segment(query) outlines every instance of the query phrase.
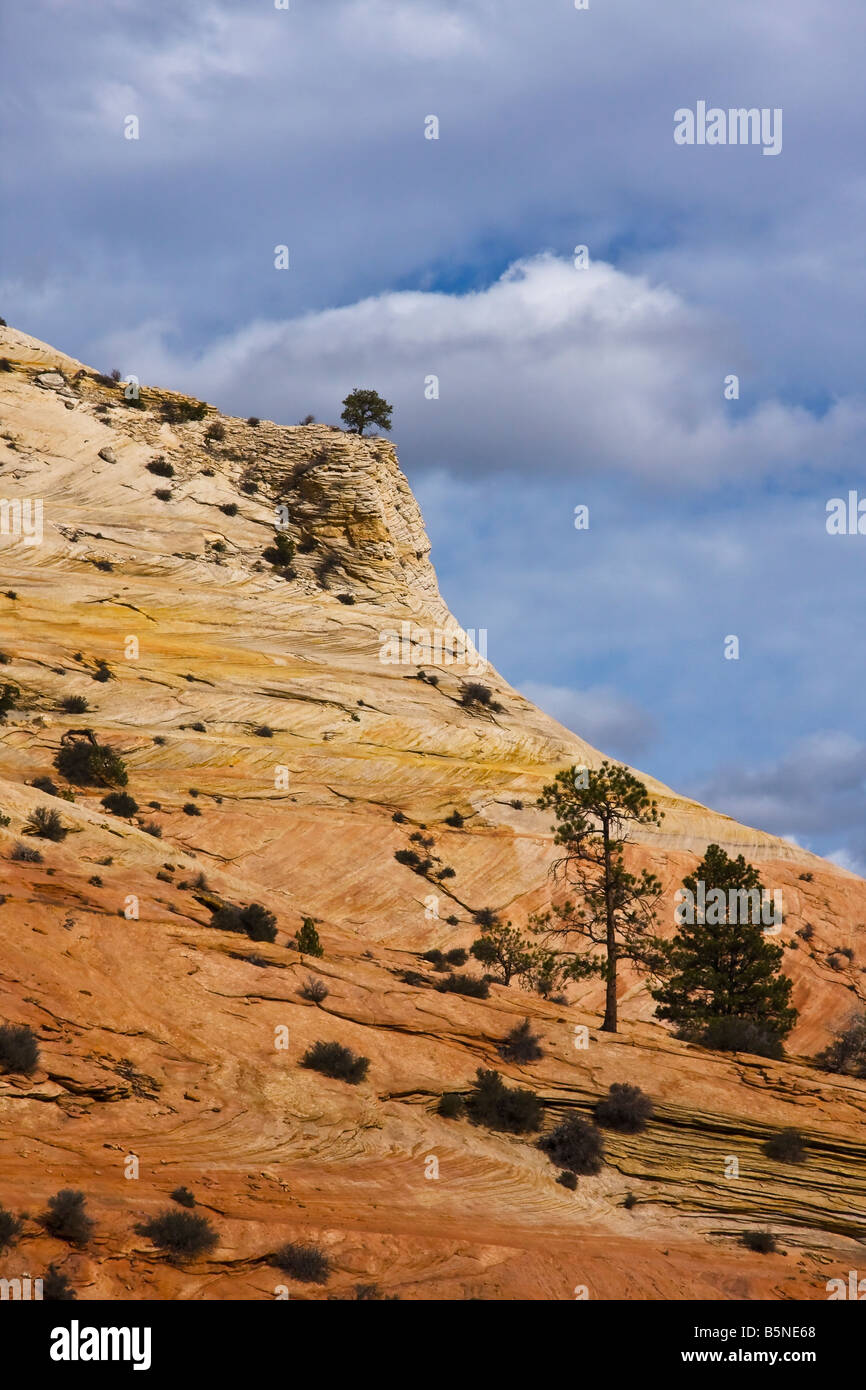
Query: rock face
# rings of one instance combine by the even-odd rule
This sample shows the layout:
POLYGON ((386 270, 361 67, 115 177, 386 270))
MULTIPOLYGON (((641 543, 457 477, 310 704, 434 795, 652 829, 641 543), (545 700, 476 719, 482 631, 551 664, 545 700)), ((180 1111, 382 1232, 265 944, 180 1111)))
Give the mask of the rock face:
POLYGON ((656 1019, 642 978, 622 975, 620 1035, 600 1034, 601 986, 572 985, 563 1004, 494 983, 486 1000, 444 993, 422 951, 469 947, 482 906, 521 926, 550 900, 551 827, 534 800, 558 768, 602 757, 511 689, 476 653, 454 660, 461 632, 440 598, 421 516, 389 441, 353 437, 323 425, 248 424, 166 390, 127 388, 13 329, 0 329, 0 492, 9 503, 41 504, 41 535, 16 533, 14 505, 0 535, 0 678, 22 692, 0 735, 0 1021, 30 1024, 41 1042, 34 1074, 0 1074, 0 1204, 29 1213, 20 1241, 0 1258, 0 1277, 61 1265, 82 1298, 271 1298, 285 1279, 271 1259, 286 1241, 315 1242, 334 1263, 329 1285, 291 1284, 291 1297, 354 1296, 358 1284, 407 1298, 571 1299, 580 1285, 594 1298, 826 1298, 826 1280, 847 1275, 864 1235, 866 1082, 819 1072, 807 1060, 864 999, 866 883, 776 838, 737 824, 646 778, 666 817, 633 846, 631 863, 650 866, 664 882, 668 923, 673 892, 712 839, 758 863, 766 886, 783 890, 785 963, 800 1016, 785 1062, 710 1053, 676 1040, 656 1019), (613 1081, 636 1083, 653 1097, 656 1115, 643 1135, 606 1134, 606 1165, 568 1192, 535 1142, 437 1115, 441 1094, 467 1091, 479 1067, 494 1068, 545 1101, 545 1128, 589 1109, 613 1081), (86 728, 125 759, 137 814, 117 815, 100 804, 106 788, 76 786, 70 801, 33 785, 50 776, 64 735, 86 728), (212 1254, 172 1265, 134 1228, 187 1185, 220 1236, 212 1254), (82 1188, 97 1231, 82 1251, 46 1235, 35 1218, 61 1187, 82 1188), (354 1086, 299 1065, 315 1041, 337 1041, 371 1060, 366 1079, 354 1086), (277 919, 273 943, 213 928, 210 906, 261 902, 277 919), (501 1061, 497 1043, 525 1017, 543 1040, 544 1058, 524 1066, 501 1061), (763 1153, 766 1138, 788 1125, 809 1141, 805 1165, 779 1164, 763 1153), (452 877, 428 880, 393 857, 423 835, 452 877), (37 806, 56 808, 68 835, 54 843, 24 833, 37 806), (772 1229, 788 1254, 753 1254, 738 1242, 752 1229, 772 1229), (325 955, 301 957, 294 944, 304 918, 314 917, 325 955), (483 681, 501 710, 471 710, 461 700, 467 679, 483 681), (295 543, 291 563, 269 557, 276 527, 295 543), (329 991, 318 1003, 305 996, 310 975, 329 991), (42 862, 16 857, 15 845, 38 846, 42 862))

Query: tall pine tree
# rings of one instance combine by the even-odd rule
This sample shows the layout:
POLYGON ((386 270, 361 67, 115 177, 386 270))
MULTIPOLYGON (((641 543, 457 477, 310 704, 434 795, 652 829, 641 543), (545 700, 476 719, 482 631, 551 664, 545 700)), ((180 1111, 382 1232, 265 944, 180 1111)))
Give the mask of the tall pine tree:
POLYGON ((659 825, 662 815, 643 784, 623 767, 604 760, 598 769, 572 768, 557 773, 554 783, 544 787, 537 805, 553 810, 557 820, 555 843, 564 848, 564 855, 551 866, 551 873, 579 891, 580 903, 552 907, 552 913, 536 921, 536 929, 550 936, 578 934, 603 950, 602 957, 589 953, 575 954, 567 971, 575 979, 598 973, 607 981, 603 1031, 617 1032, 617 970, 621 958, 650 968, 657 952, 654 909, 662 890, 659 880, 644 868, 638 876, 625 869, 624 852, 631 826, 659 825))
POLYGON ((683 886, 692 896, 692 904, 709 897, 715 889, 724 894, 724 905, 680 912, 691 920, 681 921, 676 935, 666 948, 659 972, 663 983, 650 991, 658 1006, 657 1017, 674 1022, 685 1036, 699 1034, 711 1021, 723 1018, 748 1019, 782 1040, 796 1022, 797 1011, 790 1006, 791 980, 779 972, 784 949, 767 938, 753 904, 763 891, 758 871, 741 856, 732 860, 718 844, 710 844, 696 872, 683 880, 683 886), (698 894, 701 882, 705 892, 698 894))

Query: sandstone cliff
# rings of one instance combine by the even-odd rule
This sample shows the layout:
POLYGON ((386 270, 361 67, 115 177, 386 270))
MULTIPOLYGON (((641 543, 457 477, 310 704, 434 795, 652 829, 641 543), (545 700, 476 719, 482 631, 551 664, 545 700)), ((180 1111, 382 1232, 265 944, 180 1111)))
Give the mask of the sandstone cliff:
POLYGON ((473 912, 487 905, 519 924, 550 900, 551 828, 533 802, 557 768, 603 756, 528 703, 489 666, 427 659, 424 633, 460 630, 439 595, 422 518, 389 441, 353 437, 323 425, 287 427, 228 418, 174 393, 143 386, 137 403, 117 384, 12 328, 0 331, 0 496, 42 502, 41 538, 0 534, 0 672, 24 697, 0 728, 0 869, 0 1020, 30 1024, 41 1038, 41 1068, 30 1078, 0 1075, 0 1204, 31 1215, 1 1273, 62 1261, 80 1297, 263 1298, 281 1281, 266 1257, 286 1240, 313 1240, 332 1255, 336 1272, 327 1290, 298 1284, 297 1297, 326 1297, 368 1283, 404 1298, 570 1298, 584 1284, 592 1297, 826 1298, 825 1282, 853 1266, 864 1232, 866 1082, 818 1073, 806 1060, 864 998, 866 883, 782 841, 729 820, 652 781, 666 820, 633 849, 672 893, 711 839, 749 856, 785 898, 783 941, 800 1017, 785 1063, 711 1053, 678 1042, 656 1021, 642 980, 623 977, 621 1035, 601 1035, 598 985, 571 986, 565 1006, 495 984, 487 1001, 442 994, 418 952, 470 944, 473 912), (466 1090, 479 1066, 493 1066, 543 1097, 550 1118, 587 1110, 613 1080, 640 1084, 657 1102, 647 1134, 610 1137, 604 1170, 569 1193, 534 1144, 436 1115, 442 1092, 466 1090), (32 785, 49 776, 64 731, 85 726, 124 756, 139 815, 108 815, 94 787, 65 802, 32 785), (173 1267, 133 1227, 186 1183, 221 1234, 214 1255, 173 1267), (87 1251, 69 1254, 33 1220, 53 1191, 83 1188, 98 1229, 87 1251), (198 874, 220 900, 263 903, 278 917, 277 941, 254 945, 212 928, 198 874), (297 1065, 316 1039, 339 1040, 372 1060, 366 1081, 354 1088, 297 1065), (34 864, 10 857, 33 809, 59 807, 69 834, 34 864), (393 858, 420 827, 455 875, 433 886, 393 858), (495 1043, 525 1016, 543 1036, 546 1058, 523 1068, 500 1061, 495 1043), (768 1133, 790 1124, 811 1140, 804 1167, 775 1164, 761 1150, 768 1133), (736 1243, 744 1228, 773 1228, 788 1254, 753 1255, 736 1243), (382 661, 383 635, 405 625, 419 641, 409 662, 382 661), (315 917, 326 954, 304 960, 290 944, 305 916, 315 917), (296 550, 288 571, 267 558, 278 510, 296 550), (500 709, 472 710, 460 700, 467 679, 483 679, 500 709), (330 990, 318 1005, 298 994, 310 972, 330 990), (70 695, 87 699, 87 713, 63 712, 70 695), (124 1177, 129 1154, 139 1158, 139 1177, 124 1177), (740 1178, 724 1176, 729 1156, 739 1158, 740 1178), (574 1047, 580 1026, 589 1027, 589 1048, 574 1047))

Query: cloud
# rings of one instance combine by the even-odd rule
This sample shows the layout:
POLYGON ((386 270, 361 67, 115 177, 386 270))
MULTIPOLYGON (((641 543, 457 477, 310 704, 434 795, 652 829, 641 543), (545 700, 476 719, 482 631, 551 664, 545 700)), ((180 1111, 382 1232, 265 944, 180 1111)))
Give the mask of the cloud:
POLYGON ((656 733, 655 721, 635 703, 610 687, 598 686, 583 690, 536 682, 523 684, 521 693, 587 742, 617 757, 628 760, 646 749, 656 733))
POLYGON ((698 798, 747 824, 756 825, 778 834, 791 832, 813 848, 817 839, 825 843, 844 838, 844 846, 828 850, 827 857, 851 871, 862 875, 866 866, 866 744, 845 731, 823 731, 797 741, 780 759, 747 766, 731 764, 721 766, 697 791, 698 798))
POLYGON ((106 338, 105 358, 124 353, 123 368, 146 380, 180 384, 238 414, 254 413, 289 422, 309 412, 334 420, 342 397, 355 385, 373 386, 392 402, 403 458, 418 466, 446 466, 466 474, 628 474, 666 487, 713 488, 745 478, 753 483, 780 470, 834 469, 859 458, 866 438, 866 402, 840 399, 822 416, 769 399, 747 414, 733 414, 722 394, 730 352, 721 326, 668 289, 596 261, 584 270, 549 253, 512 264, 488 289, 465 293, 393 292, 279 322, 258 322, 215 342, 194 359, 170 350, 155 324, 106 338), (434 377, 439 398, 429 398, 426 386, 434 377))

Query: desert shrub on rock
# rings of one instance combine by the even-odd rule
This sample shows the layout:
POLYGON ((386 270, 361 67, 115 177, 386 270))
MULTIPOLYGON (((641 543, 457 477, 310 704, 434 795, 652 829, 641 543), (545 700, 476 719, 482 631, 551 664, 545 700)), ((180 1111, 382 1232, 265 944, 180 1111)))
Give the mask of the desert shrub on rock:
POLYGON ((34 778, 31 785, 36 789, 43 791, 48 794, 57 796, 59 790, 57 784, 50 778, 46 776, 42 776, 34 778))
POLYGON ((288 1243, 275 1252, 272 1258, 272 1263, 290 1278, 298 1282, 324 1285, 331 1276, 331 1263, 327 1256, 316 1246, 297 1243, 288 1243))
POLYGON ((40 851, 34 847, 19 842, 14 845, 10 855, 10 859, 15 862, 42 863, 43 857, 40 851))
POLYGON ((804 1162, 806 1155, 806 1144, 800 1132, 792 1128, 787 1128, 772 1136, 764 1145, 764 1153, 769 1157, 775 1160, 791 1164, 799 1164, 804 1162))
POLYGON ((19 687, 10 682, 0 684, 0 723, 4 722, 7 713, 16 708, 21 697, 21 693, 19 687))
POLYGON ((485 979, 470 975, 450 974, 436 985, 437 991, 454 993, 469 997, 484 999, 489 998, 489 984, 485 979))
POLYGON ((578 1174, 591 1175, 597 1173, 602 1166, 604 1159, 602 1136, 593 1125, 577 1116, 570 1116, 539 1141, 539 1146, 557 1166, 578 1174))
POLYGON ((71 1189, 63 1189, 48 1200, 47 1209, 41 1217, 42 1224, 50 1234, 77 1247, 84 1247, 90 1239, 95 1223, 85 1212, 85 1196, 83 1192, 71 1189))
POLYGON ((815 1058, 816 1064, 824 1070, 859 1078, 866 1078, 866 1012, 851 1018, 843 1029, 839 1031, 826 1049, 815 1058))
POLYGON ((29 1025, 7 1024, 0 1025, 0 1069, 4 1072, 29 1075, 38 1067, 39 1057, 38 1040, 29 1025))
POLYGON ((539 1045, 540 1037, 532 1032, 529 1020, 525 1019, 522 1023, 514 1027, 498 1045, 497 1049, 503 1060, 516 1063, 527 1063, 541 1059, 544 1055, 543 1049, 539 1045))
POLYGON ((139 808, 138 804, 132 796, 124 792, 113 791, 101 798, 101 805, 110 813, 126 817, 130 817, 136 813, 139 808))
POLYGON ((215 928, 247 935, 253 941, 274 942, 277 933, 275 916, 260 904, 254 903, 242 908, 226 903, 213 913, 210 925, 215 928))
POLYGON ((11 1212, 0 1206, 0 1252, 4 1251, 15 1243, 22 1229, 22 1221, 11 1212))
POLYGON ((350 1049, 336 1042, 317 1041, 306 1052, 301 1060, 301 1065, 306 1068, 315 1070, 333 1079, 339 1079, 351 1084, 358 1084, 366 1077, 370 1063, 368 1058, 357 1055, 350 1049))
POLYGON ((776 1237, 769 1231, 746 1231, 741 1238, 741 1243, 749 1250, 758 1253, 774 1253, 777 1249, 776 1237))
POLYGON ((778 1033, 749 1018, 722 1017, 711 1020, 699 1034, 697 1040, 704 1046, 713 1050, 734 1052, 739 1051, 778 1060, 784 1058, 784 1048, 778 1033))
POLYGON ((62 709, 67 713, 78 714, 88 712, 90 708, 87 698, 81 695, 68 695, 61 700, 60 704, 62 709))
POLYGON ((593 1109, 598 1124, 625 1133, 637 1133, 644 1130, 648 1121, 653 1116, 653 1103, 649 1096, 637 1087, 623 1083, 614 1083, 610 1086, 608 1096, 598 1101, 593 1109))
POLYGON ((464 1098, 460 1093, 454 1092, 450 1093, 444 1093, 441 1097, 437 1107, 437 1112, 441 1117, 451 1119, 459 1118, 465 1114, 466 1108, 464 1098))
POLYGON ((219 1235, 206 1217, 184 1210, 167 1209, 154 1217, 136 1226, 136 1232, 150 1239, 156 1247, 168 1252, 174 1258, 184 1260, 208 1253, 218 1245, 219 1235))
POLYGON ((175 476, 175 470, 172 464, 166 461, 164 457, 159 457, 148 462, 146 466, 151 473, 157 476, 166 477, 170 478, 175 476))
POLYGON ((37 806, 28 818, 24 827, 25 832, 54 842, 60 842, 68 835, 69 829, 63 825, 60 815, 56 810, 37 806))
POLYGON ((558 1175, 556 1181, 561 1185, 570 1190, 576 1190, 578 1185, 578 1179, 575 1173, 566 1169, 562 1169, 558 1175))
POLYGON ((328 997, 329 991, 327 986, 321 979, 310 976, 301 987, 300 992, 302 997, 309 1002, 320 1003, 328 997))
POLYGON ((171 1199, 180 1205, 186 1208, 191 1208, 195 1206, 196 1200, 194 1196, 190 1190, 183 1185, 173 1190, 170 1195, 171 1199))
POLYGON ((123 759, 108 746, 89 739, 76 738, 62 744, 54 759, 54 765, 58 772, 70 782, 80 785, 92 785, 112 787, 122 787, 127 785, 128 775, 123 759))
POLYGON ((48 1268, 43 1278, 42 1295, 43 1301, 73 1301, 77 1299, 77 1295, 65 1274, 52 1263, 48 1268))
POLYGON ((541 1128, 544 1107, 533 1092, 520 1088, 507 1087, 497 1071, 479 1068, 476 1075, 476 1081, 465 1102, 467 1111, 473 1122, 495 1130, 518 1134, 536 1131, 541 1128))

